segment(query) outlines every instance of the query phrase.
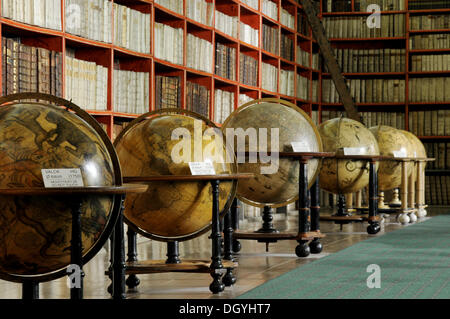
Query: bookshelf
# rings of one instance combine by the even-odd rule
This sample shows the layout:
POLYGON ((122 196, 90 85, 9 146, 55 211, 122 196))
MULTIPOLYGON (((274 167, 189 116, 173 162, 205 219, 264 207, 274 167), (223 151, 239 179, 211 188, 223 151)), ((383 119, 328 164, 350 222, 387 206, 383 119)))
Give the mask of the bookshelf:
MULTIPOLYGON (((313 80, 319 83, 320 73, 319 67, 312 69, 313 40, 300 4, 293 0, 183 0, 179 1, 161 0, 22 0, 18 1, 2 0, 1 38, 15 38, 22 44, 57 52, 61 57, 56 77, 61 76, 61 91, 59 95, 79 103, 102 124, 110 137, 114 138, 125 124, 142 113, 150 110, 177 105, 182 108, 194 110, 207 116, 219 123, 230 113, 246 100, 267 97, 283 98, 296 104, 310 114, 314 108, 318 110, 319 100, 312 100, 313 80), (274 46, 268 50, 263 31, 267 26, 273 29, 277 40, 274 46), (23 8, 28 12, 41 12, 43 16, 24 15, 19 8, 23 8), (267 74, 271 74, 271 82, 266 84, 267 74), (301 53, 297 48, 302 48, 302 58, 296 55, 301 53), (87 90, 89 94, 85 96, 79 93, 87 90), (226 105, 223 110, 217 110, 222 104, 226 105), (297 81, 298 76, 307 80, 297 81)), ((2 60, 9 60, 4 53, 2 60)))
MULTIPOLYGON (((76 93, 95 82, 103 98, 84 98, 82 106, 102 124, 112 140, 123 126, 141 113, 159 108, 177 106, 204 114, 220 124, 231 111, 250 99, 273 97, 285 99, 302 108, 318 123, 339 114, 344 110, 331 81, 331 76, 323 66, 318 45, 314 39, 299 1, 291 0, 24 0, 18 1, 2 0, 1 5, 7 14, 0 17, 1 39, 15 38, 22 45, 49 50, 51 70, 57 70, 49 76, 59 90, 54 93, 77 101, 76 93), (26 9, 39 3, 42 17, 30 20, 30 15, 14 16, 19 10, 10 8, 23 2, 26 9), (83 66, 77 77, 92 72, 92 67, 103 71, 100 77, 84 79, 74 86, 73 59, 83 66), (277 41, 268 43, 268 29, 277 41), (46 15, 46 6, 53 9, 46 15)), ((424 0, 316 0, 316 4, 320 18, 326 27, 333 48, 361 112, 369 125, 382 123, 413 131, 426 144, 445 144, 448 151, 450 141, 450 97, 446 90, 417 89, 425 87, 447 87, 450 82, 450 9, 446 1, 433 1, 433 8, 424 0), (366 5, 374 3, 381 6, 381 25, 390 25, 388 29, 365 30, 364 24, 371 13, 365 12, 366 5), (376 96, 370 93, 384 90, 389 93, 376 96)), ((1 78, 3 94, 21 90, 20 84, 8 91, 5 75, 20 74, 20 69, 8 68, 10 59, 3 53, 1 78)), ((450 170, 447 164, 439 170, 450 170)))
MULTIPOLYGON (((321 20, 326 22, 330 21, 330 42, 337 51, 336 56, 356 100, 358 108, 368 126, 380 123, 408 130, 416 134, 422 140, 430 157, 436 157, 437 161, 427 166, 426 179, 426 200, 433 205, 450 205, 450 191, 448 187, 450 172, 450 97, 445 89, 450 83, 450 65, 448 58, 450 46, 450 20, 449 1, 389 0, 374 1, 354 0, 337 1, 333 0, 322 0, 321 20), (357 21, 364 21, 372 13, 364 12, 369 4, 378 4, 381 9, 381 27, 384 21, 396 22, 390 30, 379 29, 362 31, 348 30, 346 34, 339 34, 339 30, 331 29, 341 25, 353 27, 359 25, 357 21), (385 98, 380 100, 374 97, 371 102, 358 100, 363 93, 367 96, 367 89, 371 87, 373 93, 385 98), (364 87, 360 84, 372 80, 382 81, 382 87, 375 83, 364 87), (348 62, 356 59, 360 62, 352 64, 348 62), (376 68, 376 62, 383 67, 376 68)), ((325 69, 322 74, 322 99, 319 107, 322 120, 343 111, 342 105, 331 96, 323 94, 330 90, 329 75, 325 69)))

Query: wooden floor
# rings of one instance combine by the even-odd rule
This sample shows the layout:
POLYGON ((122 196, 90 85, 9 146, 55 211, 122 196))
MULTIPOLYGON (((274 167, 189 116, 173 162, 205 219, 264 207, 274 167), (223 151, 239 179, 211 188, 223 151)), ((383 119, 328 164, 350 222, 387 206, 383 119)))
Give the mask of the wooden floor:
MULTIPOLYGON (((136 291, 127 290, 127 298, 189 299, 219 298, 223 299, 234 298, 247 291, 263 283, 295 268, 343 249, 370 237, 366 231, 367 223, 355 223, 344 225, 341 232, 340 226, 330 222, 321 222, 321 230, 328 236, 322 240, 324 251, 318 255, 311 255, 306 258, 299 258, 295 255, 294 250, 297 243, 293 241, 280 241, 269 246, 269 252, 265 251, 265 244, 250 240, 242 240, 242 249, 236 257, 240 265, 235 271, 237 282, 233 287, 226 287, 224 292, 214 295, 210 293, 208 287, 211 281, 210 275, 201 273, 166 273, 138 275, 141 282, 136 291)), ((106 249, 102 249, 100 253, 84 267, 85 275, 84 298, 107 299, 111 297, 106 290, 111 281, 103 274, 109 265, 109 255, 106 249)), ((211 255, 211 246, 207 234, 190 241, 180 243, 180 257, 184 258, 209 260, 211 255)), ((152 259, 166 259, 166 245, 162 243, 140 238, 138 245, 138 256, 139 260, 152 259)), ((70 298, 66 277, 50 282, 40 284, 40 297, 46 299, 70 298)), ((21 285, 0 280, 0 299, 12 299, 21 298, 21 285)), ((288 217, 274 223, 279 230, 296 230, 297 225, 295 215, 290 212, 288 217)), ((391 215, 382 225, 381 231, 378 235, 407 226, 403 226, 395 222, 395 215, 391 215)), ((446 208, 432 208, 428 210, 428 217, 450 211, 446 208)), ((256 229, 260 227, 260 222, 247 222, 240 228, 247 229, 256 229)))

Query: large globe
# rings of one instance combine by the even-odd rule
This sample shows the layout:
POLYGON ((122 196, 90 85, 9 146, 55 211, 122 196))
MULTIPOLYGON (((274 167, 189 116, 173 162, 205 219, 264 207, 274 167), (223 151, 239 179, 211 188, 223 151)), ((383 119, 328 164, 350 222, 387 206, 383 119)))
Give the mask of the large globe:
MULTIPOLYGON (((238 151, 239 138, 230 138, 231 133, 248 132, 254 131, 259 138, 256 144, 254 138, 245 138, 244 150, 250 152, 259 152, 256 163, 251 163, 249 158, 244 160, 238 160, 238 172, 243 173, 253 173, 255 177, 238 183, 237 196, 245 203, 258 207, 269 206, 273 207, 284 206, 298 199, 299 175, 299 165, 298 161, 286 158, 280 158, 277 169, 272 172, 274 162, 263 163, 258 156, 268 151, 281 152, 292 152, 292 142, 298 142, 303 152, 322 152, 322 143, 317 128, 305 112, 293 104, 285 101, 273 99, 262 99, 249 102, 236 110, 227 118, 222 126, 223 136, 229 136, 227 140, 228 144, 234 143, 233 150, 238 151), (272 132, 275 140, 279 145, 272 145, 272 132), (263 145, 261 141, 267 141, 267 147, 263 145), (268 174, 262 168, 268 169, 268 174)), ((309 187, 313 183, 318 173, 319 159, 313 159, 308 162, 308 177, 309 187)))
MULTIPOLYGON (((162 111, 151 112, 143 115, 128 125, 115 140, 114 144, 121 163, 122 170, 124 177, 146 177, 158 175, 191 175, 189 162, 212 161, 216 174, 227 174, 236 172, 236 166, 233 160, 226 160, 225 143, 221 140, 216 140, 215 134, 208 138, 201 138, 205 132, 212 127, 213 123, 193 112, 181 111, 177 113, 162 111), (183 139, 172 139, 173 134, 185 131, 183 139), (182 141, 187 142, 185 151, 180 151, 182 141), (184 159, 177 158, 178 155, 186 155, 192 153, 184 159), (215 152, 220 146, 223 152, 215 152), (195 159, 196 155, 204 155, 199 159, 195 159)), ((147 237, 163 241, 174 240, 185 240, 198 236, 210 228, 212 217, 212 187, 208 181, 165 181, 163 182, 151 182, 147 191, 141 194, 131 194, 126 197, 124 215, 127 222, 133 226, 142 234, 147 237)), ((222 213, 227 211, 235 195, 236 183, 228 181, 220 183, 219 192, 219 208, 222 213)), ((216 138, 221 139, 221 135, 216 138)))
MULTIPOLYGON (((372 132, 359 122, 348 118, 334 118, 323 123, 319 126, 319 130, 323 144, 323 148, 325 152, 332 152, 338 155, 350 154, 359 155, 379 155, 379 150, 377 141, 372 132)), ((367 186, 369 182, 369 160, 362 161, 342 159, 324 159, 320 171, 320 187, 329 192, 337 194, 342 194, 353 193, 367 186)))
MULTIPOLYGON (((4 189, 17 188, 44 187, 41 169, 80 168, 84 186, 110 186, 115 184, 115 176, 114 166, 108 149, 103 140, 92 126, 73 113, 59 107, 38 103, 14 103, 0 108, 0 188, 4 189)), ((5 196, 0 196, 0 273, 10 276, 37 276, 52 273, 67 267, 70 263, 71 232, 72 218, 71 212, 72 198, 55 196, 5 196)), ((84 257, 93 248, 98 246, 99 241, 110 218, 113 201, 109 196, 87 196, 83 198, 81 220, 83 253, 84 257)))
MULTIPOLYGON (((405 130, 400 130, 408 139, 413 147, 412 149, 414 158, 425 158, 427 157, 426 150, 423 144, 417 136, 410 132, 405 130)), ((414 180, 416 180, 417 179, 416 172, 417 171, 413 170, 414 180)), ((423 169, 425 169, 426 163, 427 162, 424 162, 423 169)))
MULTIPOLYGON (((400 130, 388 126, 380 125, 369 128, 370 130, 376 137, 380 151, 380 155, 384 156, 405 157, 414 157, 414 147, 406 136, 400 130)), ((381 191, 385 191, 400 187, 402 179, 402 165, 400 161, 388 160, 386 161, 380 161, 378 175, 379 188, 381 191)), ((414 164, 411 162, 407 162, 407 177, 412 173, 414 164)))

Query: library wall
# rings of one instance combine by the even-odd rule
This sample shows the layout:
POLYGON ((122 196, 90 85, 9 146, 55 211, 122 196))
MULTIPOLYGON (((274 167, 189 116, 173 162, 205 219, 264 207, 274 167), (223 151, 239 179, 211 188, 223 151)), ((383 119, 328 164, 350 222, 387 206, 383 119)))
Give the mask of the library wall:
MULTIPOLYGON (((1 80, 3 94, 31 91, 45 92, 70 99, 84 108, 98 120, 113 140, 128 122, 145 112, 171 107, 179 107, 197 112, 220 124, 239 106, 253 99, 271 97, 286 99, 307 112, 317 124, 345 113, 329 73, 321 59, 319 47, 313 37, 301 5, 295 0, 88 0, 1 0, 2 65, 1 80)), ((449 1, 401 0, 322 0, 313 1, 349 87, 367 126, 383 124, 412 131, 424 142, 430 155, 439 159, 427 167, 427 177, 430 185, 444 194, 443 186, 449 176, 450 112, 450 55, 450 8, 449 1), (366 22, 371 13, 366 10, 373 3, 381 9, 380 28, 369 28, 366 22)), ((446 203, 445 196, 436 197, 435 204, 446 203)))

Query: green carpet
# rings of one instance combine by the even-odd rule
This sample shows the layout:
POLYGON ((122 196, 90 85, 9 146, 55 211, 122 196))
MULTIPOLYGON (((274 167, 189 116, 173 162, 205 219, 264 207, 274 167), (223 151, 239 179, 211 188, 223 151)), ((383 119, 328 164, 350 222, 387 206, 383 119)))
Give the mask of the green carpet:
POLYGON ((368 239, 336 253, 322 258, 293 270, 249 291, 238 297, 244 299, 337 299, 341 298, 358 299, 450 299, 450 215, 441 215, 420 223, 414 224, 378 237, 368 239), (367 272, 367 267, 372 264, 380 265, 380 288, 368 288, 367 284, 369 276, 373 279, 373 272, 367 272))

